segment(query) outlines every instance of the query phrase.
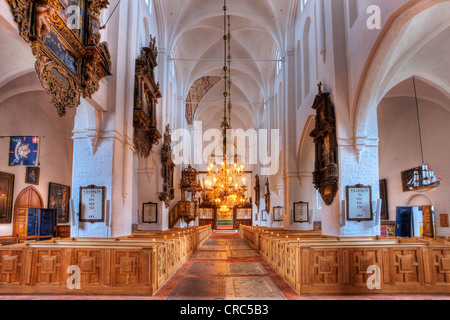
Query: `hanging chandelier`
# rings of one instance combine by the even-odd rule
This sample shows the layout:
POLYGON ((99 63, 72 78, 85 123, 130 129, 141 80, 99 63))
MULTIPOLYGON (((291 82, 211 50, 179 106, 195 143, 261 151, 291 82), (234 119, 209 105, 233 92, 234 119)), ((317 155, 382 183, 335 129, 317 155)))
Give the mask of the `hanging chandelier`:
MULTIPOLYGON (((243 163, 238 166, 237 158, 231 159, 227 156, 228 142, 228 132, 231 128, 231 111, 232 107, 231 100, 231 34, 230 30, 231 22, 231 17, 227 15, 227 2, 225 0, 223 8, 224 14, 224 80, 225 84, 224 99, 224 117, 221 126, 223 137, 223 155, 221 164, 211 163, 208 167, 208 179, 202 181, 202 187, 206 198, 215 205, 220 208, 220 211, 224 213, 229 212, 232 208, 243 206, 248 203, 246 196, 247 187, 243 163), (228 21, 228 32, 227 29, 227 19, 228 21)), ((229 144, 234 147, 234 144, 229 144)))
POLYGON ((422 165, 410 171, 411 173, 410 180, 406 181, 406 187, 411 191, 423 191, 432 190, 440 186, 441 180, 437 178, 434 172, 429 165, 425 163, 423 145, 421 125, 419 107, 415 77, 413 76, 414 91, 419 131, 422 162, 422 165))

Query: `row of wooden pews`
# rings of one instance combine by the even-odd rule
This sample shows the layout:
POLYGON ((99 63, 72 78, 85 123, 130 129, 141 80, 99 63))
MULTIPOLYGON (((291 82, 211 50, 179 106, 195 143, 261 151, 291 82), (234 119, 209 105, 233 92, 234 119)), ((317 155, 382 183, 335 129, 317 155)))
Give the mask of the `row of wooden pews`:
POLYGON ((256 227, 246 227, 242 226, 239 233, 254 249, 258 250, 265 260, 301 295, 336 294, 450 294, 450 242, 444 239, 398 238, 365 237, 353 238, 341 238, 324 236, 316 232, 289 231, 256 227))
POLYGON ((4 246, 0 246, 0 295, 116 295, 133 296, 152 296, 176 271, 212 234, 211 226, 180 229, 171 229, 167 231, 134 231, 130 236, 115 238, 77 238, 61 239, 57 238, 47 241, 30 241, 23 243, 4 246), (79 271, 79 287, 75 286, 77 271, 79 271))

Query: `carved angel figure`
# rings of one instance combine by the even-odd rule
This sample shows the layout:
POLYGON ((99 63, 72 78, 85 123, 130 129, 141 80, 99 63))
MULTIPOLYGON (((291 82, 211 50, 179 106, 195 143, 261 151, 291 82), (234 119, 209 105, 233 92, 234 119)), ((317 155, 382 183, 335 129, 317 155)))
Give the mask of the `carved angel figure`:
POLYGON ((85 68, 85 73, 84 71, 85 77, 85 81, 88 81, 86 82, 93 80, 95 77, 95 73, 96 65, 94 60, 92 59, 90 59, 86 61, 85 68))
POLYGON ((49 26, 50 22, 50 17, 54 14, 54 10, 49 4, 44 2, 39 2, 41 3, 36 3, 35 11, 36 35, 39 39, 50 33, 50 31, 51 31, 49 26))

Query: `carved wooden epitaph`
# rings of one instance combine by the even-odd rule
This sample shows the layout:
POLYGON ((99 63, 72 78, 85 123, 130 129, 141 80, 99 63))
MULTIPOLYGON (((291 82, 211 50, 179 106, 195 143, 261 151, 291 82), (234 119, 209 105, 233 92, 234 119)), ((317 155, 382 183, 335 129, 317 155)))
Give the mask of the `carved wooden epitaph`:
POLYGON ((259 175, 256 175, 255 178, 255 188, 254 186, 255 194, 255 204, 257 207, 257 212, 259 215, 260 209, 260 192, 261 194, 260 185, 260 180, 259 175))
POLYGON ((182 171, 182 177, 180 185, 181 189, 181 193, 182 201, 186 201, 186 192, 193 194, 191 198, 194 198, 196 193, 202 191, 202 187, 198 180, 198 171, 190 165, 182 171))
POLYGON ((164 143, 161 152, 162 169, 163 185, 163 191, 160 195, 160 201, 164 202, 167 209, 170 205, 170 202, 175 198, 174 179, 174 173, 175 165, 172 158, 171 138, 170 125, 166 125, 166 130, 164 134, 164 143))
POLYGON ((134 146, 139 155, 145 158, 149 157, 154 144, 158 146, 159 140, 163 137, 157 129, 156 107, 158 99, 162 98, 159 87, 159 83, 155 83, 154 70, 157 65, 156 61, 157 57, 156 39, 151 36, 149 46, 142 49, 140 58, 136 60, 135 100, 134 113, 134 146))
POLYGON ((18 26, 20 36, 31 45, 32 52, 36 59, 35 67, 37 75, 43 87, 50 96, 59 116, 64 116, 68 108, 76 108, 80 103, 80 97, 90 97, 99 90, 101 79, 110 75, 111 61, 107 42, 101 42, 100 29, 100 12, 109 6, 108 0, 80 0, 75 4, 79 9, 79 17, 68 17, 68 7, 74 3, 58 0, 7 0, 18 26), (81 21, 78 25, 71 25, 73 19, 81 21))
POLYGON ((266 212, 269 213, 271 212, 271 203, 270 186, 269 180, 267 177, 265 185, 266 186, 265 201, 266 208, 266 212))
POLYGON ((313 107, 316 111, 316 126, 310 135, 314 140, 316 153, 315 164, 315 171, 313 175, 313 182, 315 186, 319 191, 326 205, 331 205, 338 191, 338 157, 336 131, 336 119, 333 105, 330 98, 330 93, 322 93, 322 82, 319 85, 319 92, 315 99, 313 107))

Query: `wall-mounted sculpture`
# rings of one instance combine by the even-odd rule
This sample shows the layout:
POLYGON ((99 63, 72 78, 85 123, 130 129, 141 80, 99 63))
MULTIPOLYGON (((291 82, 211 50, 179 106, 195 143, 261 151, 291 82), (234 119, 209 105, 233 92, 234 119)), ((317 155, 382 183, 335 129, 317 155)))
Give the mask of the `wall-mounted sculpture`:
POLYGON ((255 178, 255 188, 254 186, 255 194, 255 204, 257 207, 257 212, 259 215, 260 209, 260 191, 261 193, 260 186, 260 180, 259 175, 256 175, 255 178))
POLYGON ((311 132, 310 136, 314 138, 315 148, 315 171, 313 175, 313 182, 315 186, 319 191, 325 204, 331 205, 338 191, 338 181, 339 177, 338 164, 338 151, 336 131, 336 120, 334 107, 330 98, 330 93, 322 93, 322 83, 318 84, 319 92, 315 99, 313 107, 316 111, 316 128, 311 132))
POLYGON ((67 15, 69 3, 61 0, 7 0, 13 13, 15 20, 18 24, 19 34, 26 42, 31 44, 32 51, 36 58, 35 68, 39 79, 43 87, 52 98, 52 102, 61 117, 65 115, 68 108, 74 108, 79 105, 81 96, 90 97, 99 90, 99 84, 101 79, 109 75, 111 66, 109 49, 107 42, 101 42, 99 18, 102 10, 109 6, 108 0, 80 0, 75 4, 79 9, 80 14, 77 18, 80 22, 78 26, 69 25, 69 19, 74 18, 67 15))
POLYGON ((140 58, 136 60, 135 91, 134 122, 134 146, 139 155, 145 158, 149 158, 153 145, 159 145, 159 140, 163 137, 157 128, 157 117, 156 108, 158 101, 162 96, 159 87, 159 83, 155 83, 154 70, 157 65, 157 54, 156 39, 151 36, 149 46, 142 49, 140 58))
POLYGON ((270 187, 269 178, 267 178, 266 180, 265 187, 266 185, 265 198, 265 209, 266 207, 265 211, 268 213, 272 212, 271 211, 271 200, 270 187))
POLYGON ((186 201, 186 192, 190 193, 192 196, 190 200, 191 202, 195 197, 196 193, 202 191, 202 187, 198 180, 198 171, 190 165, 182 171, 182 177, 180 186, 181 188, 181 201, 186 201))
POLYGON ((171 200, 175 199, 174 178, 174 173, 175 165, 172 158, 171 137, 170 126, 167 124, 166 129, 164 136, 164 144, 161 151, 162 170, 163 184, 163 191, 160 195, 160 201, 164 201, 166 208, 169 208, 171 200))

